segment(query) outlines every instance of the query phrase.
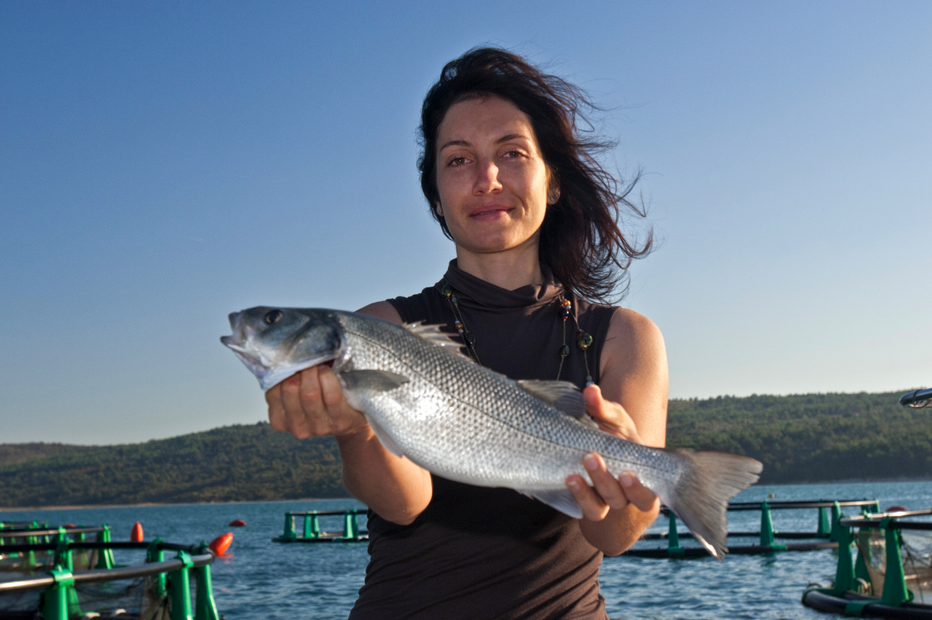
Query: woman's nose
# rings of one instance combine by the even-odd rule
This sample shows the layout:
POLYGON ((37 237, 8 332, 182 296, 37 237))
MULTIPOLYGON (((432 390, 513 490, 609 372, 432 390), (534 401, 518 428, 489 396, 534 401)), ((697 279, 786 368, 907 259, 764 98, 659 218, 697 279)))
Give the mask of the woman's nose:
POLYGON ((499 168, 494 162, 489 161, 481 164, 477 167, 477 173, 473 190, 476 195, 499 191, 503 188, 499 179, 499 168))

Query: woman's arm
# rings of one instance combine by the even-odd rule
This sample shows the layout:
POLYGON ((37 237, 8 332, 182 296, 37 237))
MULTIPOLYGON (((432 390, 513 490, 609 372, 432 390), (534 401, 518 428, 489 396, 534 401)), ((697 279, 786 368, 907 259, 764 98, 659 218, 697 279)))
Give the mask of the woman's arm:
MULTIPOLYGON (((340 451, 343 465, 343 482, 349 492, 385 519, 403 525, 410 524, 426 507, 433 496, 430 473, 403 457, 397 457, 386 450, 375 436, 362 414, 349 406, 338 379, 327 365, 319 365, 295 374, 266 392, 270 424, 275 430, 288 432, 300 439, 316 436, 335 436, 340 451)), ((387 302, 379 302, 362 308, 359 313, 383 319, 400 325, 402 321, 396 310, 387 302)))
MULTIPOLYGON (((599 424, 602 430, 641 444, 656 447, 665 447, 668 386, 668 370, 663 338, 655 324, 645 317, 631 310, 617 310, 613 317, 600 359, 600 387, 592 386, 585 391, 588 412, 599 424)), ((579 521, 579 527, 588 541, 607 555, 618 555, 631 546, 659 514, 659 499, 627 471, 616 478, 607 472, 604 460, 598 455, 590 455, 583 461, 595 486, 591 488, 581 476, 570 476, 567 480, 568 486, 582 507, 585 517, 579 521)))

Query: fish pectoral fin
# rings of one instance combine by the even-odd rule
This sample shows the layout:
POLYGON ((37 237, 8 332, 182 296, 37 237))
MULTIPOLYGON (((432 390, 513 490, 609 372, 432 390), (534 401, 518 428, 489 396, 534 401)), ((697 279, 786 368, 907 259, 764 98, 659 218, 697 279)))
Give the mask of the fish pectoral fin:
POLYGON ((586 412, 584 397, 575 384, 565 381, 520 380, 516 382, 521 388, 548 404, 554 407, 562 412, 583 422, 587 419, 592 422, 586 412))
POLYGON ((386 392, 401 386, 410 381, 408 378, 398 374, 387 371, 375 370, 357 370, 340 373, 340 379, 344 388, 349 390, 362 389, 378 392, 386 392))
POLYGON ((366 415, 366 419, 380 443, 390 452, 396 456, 400 457, 404 456, 404 452, 391 438, 382 427, 377 424, 370 416, 366 415))
POLYGON ((473 362, 472 358, 462 353, 464 344, 454 339, 454 336, 441 330, 441 326, 434 324, 424 324, 420 322, 413 323, 405 323, 401 326, 411 333, 434 345, 442 348, 457 356, 469 361, 473 362))
POLYGON ((563 513, 571 517, 579 519, 583 518, 583 512, 581 508, 572 493, 567 489, 559 490, 536 490, 530 491, 518 490, 523 494, 544 503, 558 511, 563 513))

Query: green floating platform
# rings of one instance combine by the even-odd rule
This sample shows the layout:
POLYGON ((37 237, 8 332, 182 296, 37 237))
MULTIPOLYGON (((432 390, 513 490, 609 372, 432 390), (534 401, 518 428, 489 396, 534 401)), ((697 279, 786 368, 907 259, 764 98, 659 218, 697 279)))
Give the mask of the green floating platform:
MULTIPOLYGON (((848 616, 899 619, 932 620, 932 605, 915 602, 915 596, 908 586, 911 581, 917 589, 922 587, 920 574, 908 574, 904 566, 902 552, 902 530, 919 530, 932 531, 932 522, 926 520, 914 521, 910 518, 932 516, 932 510, 921 510, 873 514, 839 520, 839 549, 835 580, 831 586, 811 585, 805 589, 801 600, 804 605, 818 611, 848 616), (862 533, 879 530, 884 541, 884 573, 878 580, 871 569, 871 558, 864 556, 865 550, 859 543, 856 559, 852 560, 851 547, 855 540, 852 528, 858 528, 862 533)), ((925 565, 918 570, 929 570, 925 565)))
POLYGON ((272 538, 272 542, 283 543, 311 543, 334 542, 356 542, 369 540, 368 531, 361 531, 358 524, 358 515, 367 513, 366 509, 293 512, 286 512, 283 536, 272 538), (321 530, 320 517, 335 517, 342 516, 342 530, 330 531, 321 530), (303 519, 302 528, 296 529, 296 519, 303 519))
MULTIPOLYGON (((106 602, 94 599, 82 602, 77 585, 152 579, 157 608, 171 610, 163 616, 172 620, 220 620, 213 595, 210 565, 215 557, 205 542, 195 545, 181 545, 165 542, 158 538, 151 542, 113 542, 107 525, 97 528, 82 527, 66 528, 21 527, 16 523, 14 527, 4 527, 0 537, 3 542, 0 555, 25 558, 15 569, 15 575, 0 581, 0 608, 9 613, 17 613, 5 607, 4 596, 36 590, 42 591, 38 609, 24 609, 20 615, 48 620, 72 620, 78 617, 93 617, 102 615, 91 608, 106 602), (113 564, 113 549, 134 549, 145 551, 145 563, 126 566, 113 564), (84 555, 91 550, 96 558, 94 568, 80 566, 76 556, 84 555), (52 556, 50 566, 42 566, 33 559, 40 554, 52 556), (96 540, 90 541, 84 536, 89 533, 97 533, 96 540), (176 552, 173 558, 165 559, 165 551, 176 552), (192 604, 192 588, 197 594, 192 604)), ((131 614, 126 617, 140 617, 131 614)))
MULTIPOLYGON (((872 508, 874 512, 879 512, 878 500, 856 499, 852 500, 829 500, 742 502, 729 503, 727 511, 761 511, 761 529, 756 532, 728 532, 728 537, 749 537, 758 538, 759 544, 751 545, 728 545, 728 554, 751 555, 790 551, 809 551, 838 548, 839 520, 844 517, 841 510, 843 506, 853 507, 872 508), (812 532, 781 532, 774 530, 771 512, 775 510, 795 510, 800 509, 818 509, 817 528, 812 532), (803 539, 807 541, 794 543, 783 541, 803 539), (831 509, 831 521, 828 513, 831 509)), ((710 557, 709 553, 702 547, 680 547, 680 539, 694 538, 691 533, 678 533, 676 515, 665 506, 661 512, 669 517, 668 531, 660 534, 645 534, 640 541, 663 539, 668 541, 667 547, 648 547, 636 545, 627 551, 624 555, 648 558, 669 558, 676 559, 710 557)))

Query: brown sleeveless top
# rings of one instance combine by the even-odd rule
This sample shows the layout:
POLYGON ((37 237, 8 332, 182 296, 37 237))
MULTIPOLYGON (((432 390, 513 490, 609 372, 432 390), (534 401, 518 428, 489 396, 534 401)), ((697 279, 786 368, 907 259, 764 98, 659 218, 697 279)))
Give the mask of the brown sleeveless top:
MULTIPOLYGON (((350 616, 351 620, 435 619, 607 619, 604 600, 599 593, 598 574, 603 555, 584 539, 574 519, 510 489, 477 487, 434 476, 432 501, 411 525, 399 527, 369 510, 370 556, 365 581, 350 616)), ((563 289, 545 272, 545 284, 507 291, 459 270, 454 259, 444 277, 456 295, 466 328, 476 337, 475 347, 482 364, 513 379, 556 379, 565 329, 556 304, 563 289)), ((559 376, 584 388, 587 373, 598 383, 599 357, 614 309, 569 297, 581 328, 594 337, 586 358, 575 345, 576 325, 571 318, 566 322, 566 341, 571 347, 559 376)), ((450 303, 439 295, 440 283, 416 295, 389 300, 404 321, 446 325, 447 332, 455 333, 450 303)))

